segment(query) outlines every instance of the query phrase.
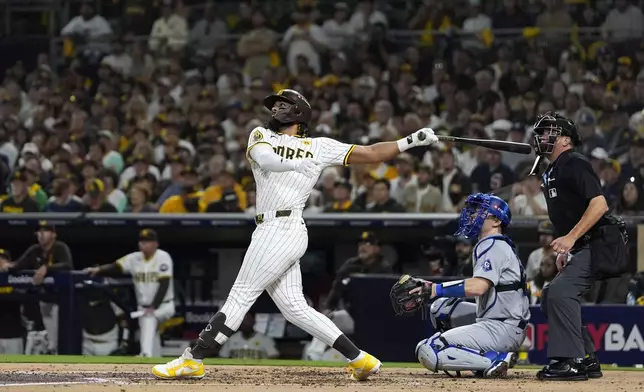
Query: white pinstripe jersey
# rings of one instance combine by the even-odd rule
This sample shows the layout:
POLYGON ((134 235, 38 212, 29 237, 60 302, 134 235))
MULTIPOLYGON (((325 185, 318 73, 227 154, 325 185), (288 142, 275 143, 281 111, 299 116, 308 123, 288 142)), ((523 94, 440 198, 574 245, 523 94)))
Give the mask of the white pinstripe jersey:
POLYGON ((321 162, 320 168, 347 164, 347 160, 355 145, 346 144, 332 139, 323 137, 313 138, 305 138, 277 133, 262 127, 257 127, 251 133, 248 144, 247 157, 250 161, 256 185, 256 207, 257 213, 281 210, 303 210, 313 188, 317 182, 319 178, 310 178, 294 171, 280 172, 270 172, 262 169, 253 161, 249 154, 252 148, 257 145, 263 143, 269 144, 278 155, 285 159, 314 159, 321 162))
POLYGON ((121 268, 123 272, 132 275, 133 282, 137 303, 141 306, 147 306, 151 304, 159 287, 159 278, 170 278, 170 283, 168 289, 162 302, 174 299, 173 276, 173 262, 171 256, 166 252, 158 248, 154 255, 147 261, 142 252, 139 251, 128 254, 116 261, 117 265, 121 268))

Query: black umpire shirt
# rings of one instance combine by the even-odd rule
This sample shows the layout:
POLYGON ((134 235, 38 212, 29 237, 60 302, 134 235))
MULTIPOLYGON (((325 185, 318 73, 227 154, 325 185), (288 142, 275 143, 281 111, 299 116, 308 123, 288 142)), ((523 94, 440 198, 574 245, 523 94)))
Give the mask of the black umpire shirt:
POLYGON ((71 270, 73 266, 71 253, 68 246, 63 242, 59 241, 55 241, 50 249, 47 251, 38 244, 35 244, 28 248, 25 252, 16 262, 13 268, 15 270, 37 269, 44 265, 47 266, 48 272, 52 272, 64 270, 71 270))
MULTIPOLYGON (((547 203, 549 217, 554 227, 556 237, 566 236, 581 219, 592 199, 602 194, 602 188, 598 177, 587 158, 581 154, 569 150, 562 153, 555 161, 550 164, 542 176, 542 187, 547 203)), ((594 229, 608 224, 606 217, 602 217, 588 233, 592 235, 594 229)), ((573 248, 583 245, 579 240, 573 248)))

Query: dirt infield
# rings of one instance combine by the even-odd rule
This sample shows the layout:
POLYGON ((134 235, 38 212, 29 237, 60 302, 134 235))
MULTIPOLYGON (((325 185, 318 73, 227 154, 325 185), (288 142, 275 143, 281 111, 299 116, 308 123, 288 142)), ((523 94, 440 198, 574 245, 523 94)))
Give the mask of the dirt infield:
POLYGON ((208 366, 207 376, 199 381, 159 381, 152 376, 149 365, 101 365, 79 364, 2 364, 3 371, 0 375, 0 391, 23 392, 59 391, 72 392, 90 391, 103 392, 180 392, 227 391, 231 392, 254 391, 274 392, 299 390, 325 392, 398 391, 414 389, 438 390, 448 392, 466 391, 471 392, 517 392, 571 392, 591 389, 595 391, 644 391, 644 376, 643 372, 607 371, 603 379, 577 383, 543 383, 534 379, 534 370, 516 370, 505 380, 489 380, 469 378, 453 379, 443 375, 432 375, 421 369, 384 369, 381 373, 367 382, 358 383, 350 380, 342 368, 231 366, 208 366))

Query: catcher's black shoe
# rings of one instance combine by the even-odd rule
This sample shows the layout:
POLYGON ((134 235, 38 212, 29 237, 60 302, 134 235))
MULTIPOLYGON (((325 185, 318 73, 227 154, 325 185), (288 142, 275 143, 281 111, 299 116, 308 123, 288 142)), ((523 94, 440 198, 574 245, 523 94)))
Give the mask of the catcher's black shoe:
POLYGON ((588 355, 583 361, 583 364, 585 368, 588 378, 599 378, 603 377, 603 372, 602 372, 600 363, 595 353, 588 355))
POLYGON ((566 359, 551 363, 538 372, 537 373, 537 379, 544 381, 585 381, 589 379, 582 359, 566 359))

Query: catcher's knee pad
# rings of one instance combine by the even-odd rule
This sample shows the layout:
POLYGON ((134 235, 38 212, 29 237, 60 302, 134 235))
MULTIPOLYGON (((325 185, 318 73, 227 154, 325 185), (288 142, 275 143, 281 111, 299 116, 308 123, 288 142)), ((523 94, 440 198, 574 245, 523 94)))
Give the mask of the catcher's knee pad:
POLYGON ((487 353, 482 353, 478 350, 450 344, 439 332, 430 337, 419 342, 416 348, 416 356, 421 364, 426 368, 432 372, 443 371, 483 371, 489 368, 500 354, 495 352, 487 353))
POLYGON ((476 305, 465 301, 459 298, 439 298, 433 302, 430 308, 430 319, 435 330, 439 332, 444 332, 452 328, 474 323, 476 320, 476 305))
POLYGON ((217 312, 210 320, 209 322, 199 335, 199 343, 205 347, 215 347, 224 343, 234 332, 232 329, 225 325, 226 315, 221 312, 217 312))

